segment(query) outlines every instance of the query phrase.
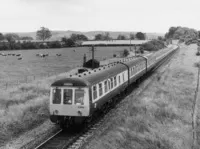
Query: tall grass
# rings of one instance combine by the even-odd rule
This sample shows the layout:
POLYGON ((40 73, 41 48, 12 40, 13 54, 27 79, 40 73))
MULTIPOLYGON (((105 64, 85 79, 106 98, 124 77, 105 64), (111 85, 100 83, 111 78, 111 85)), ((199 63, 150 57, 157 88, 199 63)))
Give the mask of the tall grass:
POLYGON ((109 126, 110 133, 106 134, 107 135, 103 134, 103 139, 95 138, 96 141, 100 142, 98 146, 93 148, 108 148, 139 149, 186 149, 191 148, 191 140, 192 136, 191 131, 191 111, 192 107, 191 103, 193 95, 194 84, 194 75, 186 70, 177 68, 170 67, 164 74, 158 75, 159 79, 155 79, 156 81, 150 86, 146 90, 143 94, 138 97, 130 96, 127 100, 127 104, 115 114, 121 116, 114 117, 112 121, 109 126))
POLYGON ((49 118, 49 87, 51 83, 57 79, 64 77, 67 74, 61 74, 58 76, 54 76, 47 78, 43 80, 37 80, 31 83, 25 84, 21 84, 21 85, 17 87, 11 88, 6 92, 2 93, 2 95, 0 98, 0 146, 12 138, 14 138, 18 136, 22 133, 35 127, 39 125, 45 121, 49 118))

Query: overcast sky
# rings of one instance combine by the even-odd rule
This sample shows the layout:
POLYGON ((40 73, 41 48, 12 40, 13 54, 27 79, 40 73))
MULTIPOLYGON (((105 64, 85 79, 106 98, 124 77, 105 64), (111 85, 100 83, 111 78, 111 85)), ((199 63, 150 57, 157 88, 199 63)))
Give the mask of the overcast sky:
POLYGON ((183 26, 193 28, 200 30, 200 0, 0 0, 0 32, 28 32, 35 31, 42 26, 47 27, 51 30, 65 30, 88 31, 100 30, 109 31, 132 31, 155 32, 164 33, 168 31, 169 27, 174 26, 183 26))

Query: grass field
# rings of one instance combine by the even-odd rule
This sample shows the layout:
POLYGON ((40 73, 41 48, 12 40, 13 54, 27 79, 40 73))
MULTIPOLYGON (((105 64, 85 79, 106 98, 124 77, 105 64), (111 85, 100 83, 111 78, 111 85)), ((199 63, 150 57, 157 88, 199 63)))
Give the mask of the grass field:
MULTIPOLYGON (((34 50, 30 50, 8 51, 0 51, 6 54, 11 53, 20 54, 18 53, 22 54, 22 60, 17 60, 18 57, 14 56, 0 56, 0 69, 1 67, 0 76, 0 81, 1 85, 5 85, 12 86, 12 84, 16 84, 16 82, 30 82, 30 81, 35 79, 39 79, 56 74, 66 72, 75 67, 78 65, 82 65, 83 59, 83 55, 86 54, 88 59, 92 58, 91 57, 91 52, 87 49, 90 49, 87 47, 81 47, 77 48, 72 48, 54 49, 34 50), (35 55, 38 53, 49 54, 49 56, 44 58, 38 57, 35 55), (57 53, 63 55, 59 57, 55 55, 57 54, 57 53), (76 50, 75 52, 73 51, 76 50)), ((97 47, 95 53, 95 58, 99 60, 103 60, 105 58, 109 58, 113 56, 113 53, 118 53, 118 52, 123 50, 124 49, 129 49, 129 47, 97 47)))
MULTIPOLYGON (((74 68, 78 65, 81 65, 82 63, 84 53, 86 53, 89 60, 91 58, 91 54, 88 47, 84 47, 80 48, 73 48, 40 50, 18 51, 1 51, 1 53, 9 54, 8 53, 22 54, 22 60, 17 60, 17 57, 11 56, 0 56, 0 65, 1 69, 0 74, 0 81, 2 86, 5 85, 1 82, 11 83, 10 84, 19 80, 24 80, 28 76, 35 76, 34 80, 27 81, 27 83, 18 84, 17 86, 9 86, 6 90, 1 87, 0 108, 0 146, 9 140, 18 136, 26 131, 39 125, 45 121, 49 119, 49 109, 48 111, 49 103, 49 92, 50 84, 55 80, 66 75, 65 71, 66 72, 74 68), (49 56, 44 58, 36 57, 37 53, 49 54, 49 56), (56 53, 63 55, 57 58, 56 53), (48 74, 58 74, 56 75, 50 75, 48 74)), ((111 58, 114 54, 129 48, 130 47, 96 47, 95 58, 99 60, 103 60, 105 58, 111 58)))
MULTIPOLYGON (((166 68, 157 75, 154 82, 138 97, 131 95, 128 97, 120 110, 116 112, 115 117, 110 118, 109 122, 105 124, 109 127, 102 127, 102 129, 108 128, 104 131, 98 130, 91 141, 85 147, 85 149, 113 149, 117 148, 130 149, 190 149, 192 146, 192 117, 191 115, 197 76, 197 68, 193 65, 200 60, 195 54, 197 50, 197 46, 195 44, 188 46, 182 45, 179 52, 172 61, 168 64, 166 68)), ((199 136, 199 126, 198 124, 198 134, 199 136)), ((198 144, 200 142, 198 135, 198 144)), ((200 149, 200 146, 196 147, 200 149)))

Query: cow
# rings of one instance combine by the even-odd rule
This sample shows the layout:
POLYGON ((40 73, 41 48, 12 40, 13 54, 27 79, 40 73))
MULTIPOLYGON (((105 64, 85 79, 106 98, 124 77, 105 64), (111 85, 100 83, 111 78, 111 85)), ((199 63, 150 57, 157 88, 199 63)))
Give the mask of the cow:
POLYGON ((56 56, 61 56, 61 54, 56 54, 56 56))

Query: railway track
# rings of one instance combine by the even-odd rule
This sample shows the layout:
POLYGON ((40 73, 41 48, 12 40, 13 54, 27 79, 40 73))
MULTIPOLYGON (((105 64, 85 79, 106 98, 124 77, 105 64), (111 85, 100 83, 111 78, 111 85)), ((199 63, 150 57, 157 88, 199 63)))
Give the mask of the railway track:
POLYGON ((95 120, 91 121, 91 123, 90 123, 81 129, 77 131, 76 129, 69 129, 65 131, 64 130, 60 130, 43 142, 38 146, 34 148, 36 149, 79 149, 87 140, 93 136, 94 132, 94 130, 98 129, 105 121, 116 114, 116 110, 122 106, 124 100, 120 100, 126 98, 124 97, 129 97, 131 92, 131 96, 136 97, 142 93, 157 77, 159 75, 164 73, 162 70, 166 71, 164 69, 167 65, 166 66, 167 62, 176 54, 173 54, 169 56, 159 64, 156 68, 146 75, 145 75, 141 77, 139 87, 133 86, 131 86, 128 94, 123 96, 119 97, 118 103, 113 106, 113 104, 108 110, 108 111, 97 116, 95 120), (153 72, 157 69, 156 73, 153 72), (164 65, 163 67, 159 66, 164 65), (160 71, 158 68, 160 67, 160 71))

